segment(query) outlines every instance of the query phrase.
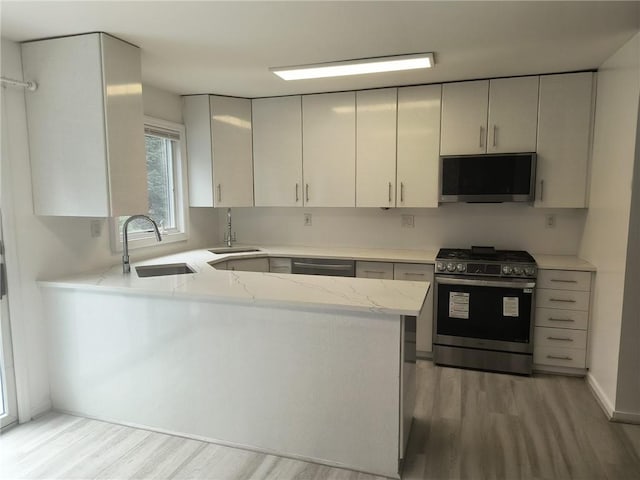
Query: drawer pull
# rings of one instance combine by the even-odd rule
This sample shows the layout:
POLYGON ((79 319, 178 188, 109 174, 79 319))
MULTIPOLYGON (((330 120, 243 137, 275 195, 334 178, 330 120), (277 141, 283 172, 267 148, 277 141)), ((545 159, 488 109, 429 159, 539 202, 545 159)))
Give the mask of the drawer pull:
POLYGON ((552 279, 549 281, 553 282, 564 283, 578 283, 578 281, 576 280, 558 279, 552 279))
POLYGON ((548 317, 549 322, 550 321, 561 322, 573 322, 576 320, 567 318, 568 319, 562 318, 558 318, 548 317))
POLYGON ((547 355, 548 360, 549 359, 566 360, 573 360, 572 357, 568 356, 563 356, 547 355))
POLYGON ((547 336, 546 338, 549 340, 562 341, 573 342, 574 340, 570 338, 566 337, 559 337, 547 336))
POLYGON ((570 299, 564 299, 550 298, 549 300, 553 302, 571 303, 576 303, 576 300, 570 299))
POLYGON ((382 271, 379 271, 365 270, 364 273, 373 274, 378 274, 383 275, 386 273, 382 271))
POLYGON ((424 277, 425 275, 424 273, 406 272, 405 271, 405 275, 408 276, 417 276, 424 277))

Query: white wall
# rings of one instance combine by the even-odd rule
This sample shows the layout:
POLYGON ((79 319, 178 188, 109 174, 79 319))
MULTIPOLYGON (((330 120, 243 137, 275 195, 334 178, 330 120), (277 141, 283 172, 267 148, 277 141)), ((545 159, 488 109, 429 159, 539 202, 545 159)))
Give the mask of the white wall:
POLYGON ((597 272, 593 300, 590 341, 590 381, 608 410, 612 411, 616 404, 616 398, 623 301, 629 232, 629 223, 640 89, 640 33, 633 38, 600 66, 598 77, 590 200, 583 237, 579 250, 580 256, 597 266, 597 272))
MULTIPOLYGON (((120 262, 120 255, 111 251, 107 221, 103 220, 102 236, 93 239, 90 234, 90 218, 38 217, 33 214, 24 96, 22 89, 6 89, 6 100, 3 111, 2 134, 3 147, 2 166, 2 200, 7 248, 7 262, 10 284, 9 304, 15 346, 18 380, 20 420, 25 422, 32 416, 50 408, 50 404, 45 345, 45 336, 39 289, 35 281, 40 278, 50 278, 89 270, 120 262)), ((216 216, 212 209, 190 209, 190 237, 188 241, 132 251, 133 260, 211 244, 216 235, 215 230, 216 216)), ((144 86, 143 93, 145 114, 181 123, 181 100, 179 96, 144 86)), ((2 74, 15 78, 22 78, 19 44, 2 39, 2 74)))
MULTIPOLYGON (((460 247, 468 248, 472 245, 492 245, 498 248, 511 249, 523 249, 536 253, 559 254, 576 254, 584 223, 585 210, 565 210, 537 209, 524 205, 502 204, 452 204, 433 209, 397 209, 383 210, 375 208, 232 208, 232 224, 239 243, 265 245, 281 244, 290 245, 325 246, 330 245, 339 246, 417 249, 423 248, 460 247), (415 228, 401 228, 401 218, 403 214, 414 215, 415 228), (555 215, 556 227, 550 228, 545 227, 545 217, 548 213, 555 215), (303 226, 303 213, 312 213, 312 226, 303 226)), ((226 220, 225 210, 219 212, 219 236, 224 232, 226 220)))

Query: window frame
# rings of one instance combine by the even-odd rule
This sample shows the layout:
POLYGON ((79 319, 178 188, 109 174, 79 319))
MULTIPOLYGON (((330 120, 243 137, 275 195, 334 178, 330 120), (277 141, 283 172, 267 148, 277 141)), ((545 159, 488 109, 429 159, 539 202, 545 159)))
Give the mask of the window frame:
MULTIPOLYGON (((176 228, 164 231, 161 230, 162 242, 158 242, 153 232, 130 232, 128 241, 130 250, 148 247, 157 247, 171 243, 189 240, 189 213, 187 167, 186 135, 184 125, 177 123, 149 116, 144 116, 144 123, 145 133, 147 128, 160 131, 166 131, 179 136, 174 154, 173 169, 173 176, 176 228)), ((119 224, 118 217, 110 217, 110 236, 112 251, 122 253, 123 247, 119 224)))

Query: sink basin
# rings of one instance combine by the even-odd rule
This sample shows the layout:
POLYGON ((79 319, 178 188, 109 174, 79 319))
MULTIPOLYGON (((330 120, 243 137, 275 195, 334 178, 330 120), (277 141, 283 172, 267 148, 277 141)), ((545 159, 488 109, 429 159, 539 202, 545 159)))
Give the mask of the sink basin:
POLYGON ((195 271, 185 263, 176 263, 172 264, 148 265, 135 267, 138 277, 150 277, 172 275, 196 273, 195 271))
POLYGON ((209 250, 211 253, 218 254, 246 253, 253 252, 260 252, 261 250, 257 248, 247 247, 220 247, 218 248, 214 248, 209 250))

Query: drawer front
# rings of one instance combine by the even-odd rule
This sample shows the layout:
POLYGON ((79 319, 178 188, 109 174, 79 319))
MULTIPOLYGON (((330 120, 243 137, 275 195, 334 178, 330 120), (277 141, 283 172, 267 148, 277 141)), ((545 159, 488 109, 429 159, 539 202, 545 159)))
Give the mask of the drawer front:
POLYGON ((558 270, 541 270, 538 272, 537 283, 538 288, 580 291, 590 291, 591 285, 591 272, 558 270))
POLYGON ((393 263, 383 262, 372 262, 356 261, 356 277, 367 278, 387 279, 394 280, 394 267, 393 263))
POLYGON ((291 258, 269 258, 269 271, 275 273, 284 273, 291 274, 291 258))
POLYGON ((568 349, 573 349, 586 350, 587 331, 583 330, 576 330, 560 328, 540 327, 536 327, 534 335, 534 348, 541 347, 568 349))
POLYGON ((424 281, 433 282, 434 270, 434 265, 422 264, 416 264, 394 263, 394 279, 398 280, 419 281, 424 281))
POLYGON ((227 270, 243 271, 262 272, 269 272, 269 263, 267 258, 255 258, 253 259, 247 259, 229 260, 227 263, 227 270))
POLYGON ((534 364, 541 365, 546 365, 567 367, 576 368, 586 368, 586 349, 570 349, 555 347, 540 347, 534 346, 534 364))
POLYGON ((565 328, 571 329, 586 330, 588 326, 588 311, 572 310, 567 310, 551 308, 536 308, 535 313, 535 325, 542 327, 565 328))
POLYGON ((567 310, 574 310, 589 311, 589 299, 590 293, 585 291, 554 290, 550 289, 536 288, 536 308, 549 308, 567 310))

